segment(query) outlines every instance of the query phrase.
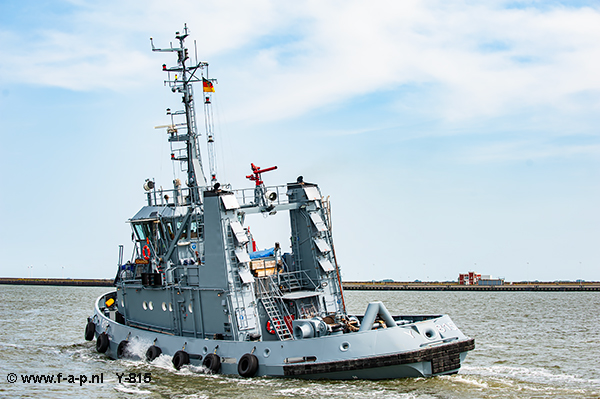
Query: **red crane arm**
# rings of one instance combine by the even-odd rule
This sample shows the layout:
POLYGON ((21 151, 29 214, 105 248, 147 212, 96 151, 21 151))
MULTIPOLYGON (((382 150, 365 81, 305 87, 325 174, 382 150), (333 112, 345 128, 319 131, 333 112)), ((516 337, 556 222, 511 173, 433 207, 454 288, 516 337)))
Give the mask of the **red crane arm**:
POLYGON ((256 186, 258 186, 264 183, 261 179, 261 173, 267 172, 269 171, 276 170, 278 166, 275 166, 263 169, 260 169, 260 167, 255 165, 251 162, 251 166, 253 173, 254 174, 248 175, 245 177, 249 179, 256 182, 256 186))

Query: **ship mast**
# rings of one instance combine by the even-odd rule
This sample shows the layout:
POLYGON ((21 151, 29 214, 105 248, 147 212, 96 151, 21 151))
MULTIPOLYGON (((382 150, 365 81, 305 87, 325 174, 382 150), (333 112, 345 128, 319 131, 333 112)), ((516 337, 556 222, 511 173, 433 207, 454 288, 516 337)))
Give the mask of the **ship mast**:
POLYGON ((191 188, 192 202, 197 203, 201 202, 198 187, 205 187, 216 183, 216 170, 214 156, 214 140, 210 91, 214 91, 213 80, 204 78, 204 70, 208 71, 208 62, 198 62, 192 66, 187 66, 185 62, 189 60, 188 50, 184 45, 184 41, 190 34, 185 23, 183 33, 177 32, 175 37, 179 42, 179 47, 173 47, 172 42, 169 48, 161 49, 155 47, 151 37, 152 51, 161 52, 176 52, 178 56, 177 66, 173 67, 162 66, 163 71, 168 72, 168 79, 164 81, 174 93, 178 92, 182 94, 183 110, 172 112, 168 109, 167 113, 172 117, 171 125, 163 126, 167 127, 167 131, 170 135, 169 139, 171 143, 185 142, 185 148, 172 150, 171 159, 185 164, 187 171, 187 185, 191 188), (203 91, 208 92, 204 102, 205 120, 211 179, 209 184, 204 174, 198 138, 199 134, 197 128, 192 83, 203 81, 203 91), (185 115, 185 123, 177 123, 172 119, 177 115, 185 115), (207 85, 211 89, 207 91, 207 85))
POLYGON ((202 77, 203 83, 204 105, 205 127, 207 138, 207 148, 209 160, 209 165, 211 184, 213 186, 216 182, 216 159, 214 141, 214 127, 212 107, 212 92, 214 92, 214 83, 216 80, 208 78, 208 63, 206 66, 206 78, 202 77))

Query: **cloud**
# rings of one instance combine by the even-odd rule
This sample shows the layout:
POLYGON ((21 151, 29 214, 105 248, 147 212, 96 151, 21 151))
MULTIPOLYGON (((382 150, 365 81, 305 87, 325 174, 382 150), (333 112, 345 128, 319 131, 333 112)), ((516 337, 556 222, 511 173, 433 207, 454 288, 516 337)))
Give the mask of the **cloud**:
MULTIPOLYGON (((3 85, 16 81, 75 90, 122 90, 154 83, 156 64, 168 61, 149 53, 148 36, 154 36, 157 46, 165 47, 182 24, 182 11, 192 30, 192 39, 197 39, 201 58, 211 61, 220 74, 221 86, 237 120, 260 122, 299 116, 316 109, 380 91, 400 90, 407 85, 435 85, 436 90, 428 94, 433 115, 452 121, 509 114, 523 109, 550 106, 564 112, 583 106, 573 100, 581 93, 600 90, 600 77, 597 73, 600 53, 600 11, 591 7, 571 8, 558 5, 541 9, 527 1, 522 8, 507 8, 508 2, 496 1, 483 5, 460 1, 335 1, 329 2, 307 1, 285 6, 277 2, 264 0, 249 2, 213 1, 200 3, 188 2, 175 6, 167 2, 151 1, 141 7, 134 1, 92 3, 76 1, 65 25, 35 29, 24 36, 33 42, 23 47, 22 26, 6 27, 0 34, 0 45, 5 49, 0 70, 3 85)), ((596 112, 600 106, 600 95, 582 105, 596 112)))
POLYGON ((581 161, 582 157, 597 158, 600 156, 600 144, 569 144, 557 145, 556 143, 543 141, 544 140, 510 140, 479 145, 475 145, 464 152, 458 157, 461 162, 475 164, 522 161, 529 162, 560 158, 564 159, 571 158, 577 158, 581 161))
MULTIPOLYGON (((149 37, 155 36, 157 47, 169 47, 169 43, 175 41, 174 32, 183 29, 182 15, 185 19, 201 21, 190 26, 194 35, 190 38, 199 40, 200 57, 242 47, 257 37, 265 34, 274 24, 266 20, 278 20, 270 10, 273 6, 268 2, 260 1, 237 4, 231 1, 216 1, 208 3, 187 2, 181 6, 159 1, 148 1, 142 6, 136 1, 109 1, 100 3, 83 1, 70 1, 72 7, 62 15, 42 15, 30 16, 35 20, 41 19, 47 22, 36 28, 22 22, 0 28, 0 46, 4 55, 0 61, 0 84, 8 85, 23 81, 27 84, 62 88, 78 91, 105 89, 118 91, 142 86, 150 81, 155 82, 153 72, 159 70, 161 61, 150 52, 149 37)), ((188 47, 193 48, 193 43, 187 42, 188 47)))
MULTIPOLYGON (((251 61, 247 77, 265 75, 265 79, 248 79, 254 101, 241 97, 247 105, 245 118, 263 114, 256 110, 267 109, 282 117, 298 115, 325 105, 373 92, 396 89, 413 84, 435 84, 439 89, 432 95, 433 111, 448 120, 461 120, 484 116, 491 117, 530 108, 550 106, 567 109, 571 103, 569 97, 584 90, 600 88, 600 78, 593 68, 600 59, 600 44, 592 38, 600 35, 600 12, 589 8, 579 9, 556 8, 544 11, 537 9, 507 9, 491 6, 485 7, 456 2, 380 2, 310 3, 304 12, 308 24, 301 42, 266 49, 251 61), (492 52, 489 43, 500 43, 492 52)), ((597 110, 597 101, 585 106, 597 110)))

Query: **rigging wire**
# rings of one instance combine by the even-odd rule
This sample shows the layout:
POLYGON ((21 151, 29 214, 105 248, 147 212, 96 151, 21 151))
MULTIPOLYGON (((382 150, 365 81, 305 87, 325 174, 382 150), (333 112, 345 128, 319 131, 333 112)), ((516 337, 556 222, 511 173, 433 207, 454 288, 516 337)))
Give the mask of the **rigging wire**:
POLYGON ((233 150, 231 146, 231 141, 228 134, 224 134, 226 127, 223 121, 219 96, 216 96, 214 103, 217 121, 216 128, 218 131, 218 136, 220 139, 218 142, 219 154, 221 154, 220 158, 216 158, 217 163, 220 167, 222 178, 221 180, 224 182, 229 182, 227 172, 227 168, 225 168, 225 159, 234 159, 234 155, 233 150), (227 153, 225 150, 225 145, 227 145, 227 153), (227 154, 227 157, 224 155, 227 154))
MULTIPOLYGON (((214 141, 214 117, 212 109, 212 91, 204 91, 204 75, 202 72, 203 92, 204 118, 205 122, 205 129, 207 137, 207 150, 209 161, 209 171, 211 184, 216 182, 217 169, 216 160, 216 155, 214 141)), ((206 65, 206 79, 212 86, 212 81, 209 77, 208 65, 206 65)))

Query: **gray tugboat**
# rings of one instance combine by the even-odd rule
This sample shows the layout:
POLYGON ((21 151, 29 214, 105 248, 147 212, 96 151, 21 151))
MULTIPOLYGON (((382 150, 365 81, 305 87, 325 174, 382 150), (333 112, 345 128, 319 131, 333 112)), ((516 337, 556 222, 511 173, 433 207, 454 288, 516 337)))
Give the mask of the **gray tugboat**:
POLYGON ((331 232, 330 205, 316 184, 303 181, 302 177, 287 185, 265 186, 261 175, 277 167, 261 168, 251 163, 253 188, 237 190, 217 182, 211 102, 216 81, 209 78, 207 62, 197 62, 192 67, 184 43, 188 35, 187 25, 182 33, 176 32, 177 46, 158 50, 152 42, 152 51, 177 53, 177 66, 162 68, 169 76, 165 82, 173 92, 183 95, 183 111, 166 111, 171 120, 166 128, 173 162, 180 163, 187 175, 185 185, 177 178, 171 190, 159 189, 151 179, 144 183, 148 202, 129 221, 133 230, 134 252, 131 260, 124 263, 121 248, 115 290, 99 297, 85 329, 85 339, 96 340, 96 349, 114 359, 133 355, 131 348, 142 346, 147 360, 152 361, 162 354, 171 357, 174 368, 178 369, 187 364, 201 365, 209 372, 244 376, 273 376, 318 379, 382 379, 429 376, 457 373, 468 350, 474 349, 474 340, 465 336, 447 315, 392 316, 381 302, 370 302, 364 315, 350 315, 346 311, 342 286, 331 232), (283 253, 278 242, 270 249, 258 251, 245 220, 255 214, 266 217, 282 211, 289 211, 291 253, 283 253), (206 180, 201 160, 192 84, 201 81, 210 174, 206 180))

